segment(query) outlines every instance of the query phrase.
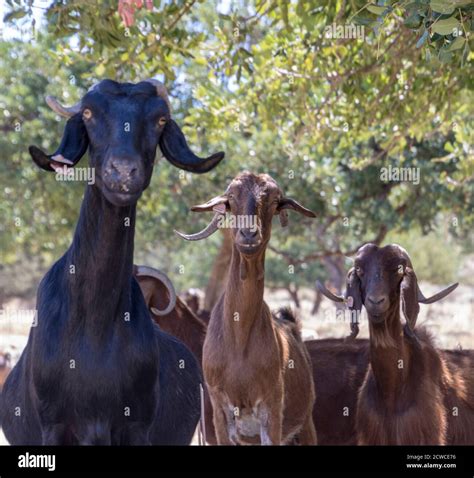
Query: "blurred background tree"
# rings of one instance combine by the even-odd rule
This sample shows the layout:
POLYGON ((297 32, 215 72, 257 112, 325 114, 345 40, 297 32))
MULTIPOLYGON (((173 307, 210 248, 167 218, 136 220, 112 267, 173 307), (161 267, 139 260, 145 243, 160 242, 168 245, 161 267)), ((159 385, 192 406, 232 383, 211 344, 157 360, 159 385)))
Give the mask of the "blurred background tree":
MULTIPOLYGON (((139 203, 135 261, 167 270, 179 289, 205 286, 222 239, 219 234, 203 243, 184 243, 173 236, 172 229, 195 231, 210 218, 189 213, 189 207, 223 191, 231 178, 244 169, 271 174, 288 193, 319 214, 315 221, 292 217, 285 231, 276 224, 268 257, 266 282, 269 287, 287 289, 296 302, 300 286, 313 286, 315 278, 326 278, 337 289, 341 289, 347 257, 365 242, 400 242, 409 250, 421 279, 443 282, 461 278, 463 258, 473 254, 474 201, 472 39, 474 2, 461 0, 397 2, 393 1, 366 2, 357 0, 277 2, 265 1, 143 1, 127 0, 53 1, 7 0, 0 57, 0 73, 4 87, 0 93, 1 164, 1 262, 4 293, 34 290, 39 276, 68 247, 79 209, 84 185, 60 182, 35 168, 28 155, 27 146, 34 143, 52 152, 60 139, 64 122, 45 105, 44 96, 52 93, 64 102, 75 102, 91 84, 104 78, 135 82, 153 76, 163 80, 170 90, 173 112, 196 153, 225 149, 227 158, 214 172, 200 177, 182 173, 164 161, 156 166, 152 183, 139 203), (419 168, 419 183, 381 180, 381 169, 389 167, 419 168), (15 285, 8 270, 23 268, 26 262, 34 271, 15 285)), ((468 273, 461 279, 474 284, 468 273)))

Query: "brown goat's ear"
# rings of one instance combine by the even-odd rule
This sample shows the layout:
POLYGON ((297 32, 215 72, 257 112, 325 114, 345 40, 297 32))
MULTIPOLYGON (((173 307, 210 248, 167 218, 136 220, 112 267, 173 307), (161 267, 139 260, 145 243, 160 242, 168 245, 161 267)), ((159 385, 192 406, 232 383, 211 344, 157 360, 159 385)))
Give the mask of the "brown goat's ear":
POLYGON ((362 308, 362 297, 361 293, 360 280, 356 272, 354 267, 349 270, 347 277, 346 290, 345 297, 348 308, 351 313, 351 322, 350 326, 351 330, 351 335, 346 339, 355 339, 359 332, 359 319, 362 308))
POLYGON ((315 218, 316 214, 310 210, 306 208, 291 198, 283 197, 279 202, 277 209, 278 214, 279 212, 281 226, 286 227, 288 223, 288 218, 286 210, 290 209, 295 211, 308 217, 315 218))
POLYGON ((418 301, 418 290, 417 279, 413 269, 409 267, 406 267, 404 277, 401 282, 400 287, 400 292, 402 307, 402 309, 406 322, 407 331, 408 335, 412 336, 415 328, 418 315, 420 308, 418 301))
POLYGON ((228 199, 225 195, 221 195, 215 197, 207 202, 199 205, 192 206, 190 211, 197 212, 207 212, 212 211, 216 212, 225 213, 225 211, 229 206, 228 199))
POLYGON ((54 154, 48 155, 35 146, 29 146, 29 152, 34 162, 42 169, 48 171, 55 171, 55 168, 63 166, 74 166, 82 157, 85 153, 89 144, 89 141, 85 125, 80 114, 75 114, 67 121, 60 146, 54 154))

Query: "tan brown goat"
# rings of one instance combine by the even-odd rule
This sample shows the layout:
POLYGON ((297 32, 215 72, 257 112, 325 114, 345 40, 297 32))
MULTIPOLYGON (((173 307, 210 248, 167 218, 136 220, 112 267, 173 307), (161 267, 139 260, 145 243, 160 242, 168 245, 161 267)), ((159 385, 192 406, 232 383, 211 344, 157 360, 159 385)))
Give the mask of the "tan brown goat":
POLYGON ((225 291, 212 311, 203 351, 203 369, 213 407, 213 420, 219 444, 236 444, 259 443, 266 445, 276 445, 288 443, 297 435, 300 444, 316 444, 316 435, 312 419, 312 409, 315 397, 310 359, 302 341, 299 328, 296 322, 273 318, 267 305, 263 300, 265 251, 271 235, 272 216, 279 215, 283 226, 287 223, 286 209, 292 209, 309 217, 316 217, 313 213, 293 200, 285 197, 276 183, 269 175, 244 172, 233 180, 224 194, 191 209, 198 212, 215 211, 214 218, 204 231, 190 236, 179 234, 187 240, 196 240, 207 237, 223 225, 223 219, 228 211, 233 243, 232 258, 225 291))
POLYGON ((369 364, 365 378, 358 392, 356 423, 357 443, 364 445, 415 445, 474 444, 474 364, 471 351, 446 353, 435 348, 431 336, 422 328, 415 329, 420 303, 432 303, 443 298, 456 288, 456 283, 430 298, 425 298, 419 289, 416 276, 410 259, 406 251, 398 245, 388 245, 381 248, 373 244, 367 244, 358 250, 353 268, 348 273, 346 298, 335 296, 320 285, 320 290, 332 300, 345 301, 357 316, 364 305, 368 313, 370 337, 369 364), (405 320, 405 326, 401 320, 401 312, 405 320))

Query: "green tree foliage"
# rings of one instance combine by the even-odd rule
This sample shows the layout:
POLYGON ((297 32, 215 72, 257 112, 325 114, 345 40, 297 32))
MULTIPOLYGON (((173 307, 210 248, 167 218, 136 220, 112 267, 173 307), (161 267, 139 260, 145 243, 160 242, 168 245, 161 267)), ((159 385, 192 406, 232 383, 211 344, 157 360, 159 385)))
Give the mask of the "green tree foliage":
MULTIPOLYGON (((309 282, 322 272, 318 260, 329 255, 350 254, 365 240, 385 241, 387 233, 415 228, 424 234, 440 225, 459 241, 469 245, 474 224, 473 99, 470 51, 473 3, 463 0, 366 3, 361 1, 233 2, 224 11, 224 4, 200 1, 154 2, 153 8, 135 8, 132 25, 125 25, 118 10, 118 2, 110 0, 53 2, 45 10, 44 25, 35 25, 34 41, 3 41, 0 67, 6 83, 0 101, 10 115, 1 117, 0 124, 5 133, 0 140, 4 157, 0 167, 2 182, 9 190, 2 205, 2 260, 13 262, 17 253, 48 254, 47 260, 60 255, 69 241, 84 186, 56 183, 53 177, 35 169, 28 159, 27 144, 39 144, 51 151, 59 140, 63 123, 44 105, 44 94, 54 94, 67 103, 78 98, 89 85, 105 77, 134 81, 153 76, 163 78, 170 90, 175 115, 197 153, 225 149, 227 158, 213 173, 199 177, 181 173, 163 161, 156 167, 152 184, 139 203, 136 259, 174 272, 179 286, 203 285, 220 238, 192 245, 180 242, 172 235, 172 228, 190 231, 203 227, 210 215, 189 214, 189 207, 222 192, 231 178, 243 169, 272 174, 286 192, 317 212, 319 218, 313 221, 291 214, 289 228, 282 229, 275 223, 268 267, 275 285, 284 284, 289 264, 296 267, 294 282, 309 282), (382 168, 419 168, 419 183, 381 180, 382 168), (21 233, 12 226, 15 216, 24 218, 21 233), (13 129, 16 118, 23 126, 20 134, 13 129)), ((10 1, 9 23, 31 29, 31 1, 10 1)))

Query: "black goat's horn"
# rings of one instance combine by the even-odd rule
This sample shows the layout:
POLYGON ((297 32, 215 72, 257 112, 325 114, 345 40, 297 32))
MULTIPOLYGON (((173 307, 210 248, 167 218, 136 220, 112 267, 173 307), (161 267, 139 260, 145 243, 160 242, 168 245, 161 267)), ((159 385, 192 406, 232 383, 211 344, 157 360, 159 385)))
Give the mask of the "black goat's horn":
POLYGON ((426 299, 418 286, 418 302, 421 303, 425 304, 429 304, 433 303, 442 299, 448 295, 457 288, 459 284, 457 283, 451 285, 445 289, 426 299))

